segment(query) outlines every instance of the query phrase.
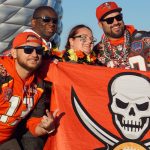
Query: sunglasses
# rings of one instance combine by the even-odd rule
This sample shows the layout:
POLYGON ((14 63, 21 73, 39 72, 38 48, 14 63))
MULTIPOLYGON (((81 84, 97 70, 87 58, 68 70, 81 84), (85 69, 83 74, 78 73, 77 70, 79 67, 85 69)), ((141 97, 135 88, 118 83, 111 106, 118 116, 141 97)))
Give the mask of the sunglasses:
POLYGON ((16 49, 24 49, 24 53, 26 54, 30 54, 33 53, 34 50, 36 50, 36 53, 40 55, 42 55, 45 48, 41 46, 36 47, 32 46, 19 46, 21 47, 16 47, 16 49))
POLYGON ((42 19, 43 22, 47 23, 52 22, 53 24, 57 24, 58 23, 58 19, 57 18, 53 18, 48 16, 45 16, 41 17, 37 17, 34 19, 42 19))
POLYGON ((108 24, 112 24, 114 21, 115 18, 117 21, 122 21, 123 17, 122 14, 120 14, 118 15, 117 16, 104 19, 100 20, 102 21, 106 21, 107 23, 108 24))
POLYGON ((72 38, 80 38, 81 41, 86 42, 88 39, 93 43, 97 41, 97 39, 93 37, 89 37, 89 36, 82 34, 84 35, 77 35, 72 38))

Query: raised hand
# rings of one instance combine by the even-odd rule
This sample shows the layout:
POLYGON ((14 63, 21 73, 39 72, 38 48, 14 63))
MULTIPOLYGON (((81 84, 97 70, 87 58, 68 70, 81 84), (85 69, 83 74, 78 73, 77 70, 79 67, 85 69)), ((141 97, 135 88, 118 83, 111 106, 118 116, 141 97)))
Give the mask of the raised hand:
POLYGON ((59 110, 57 108, 53 113, 53 114, 48 111, 50 110, 46 110, 46 115, 43 116, 41 121, 40 126, 42 128, 49 134, 53 132, 54 130, 55 132, 55 121, 57 114, 59 110))

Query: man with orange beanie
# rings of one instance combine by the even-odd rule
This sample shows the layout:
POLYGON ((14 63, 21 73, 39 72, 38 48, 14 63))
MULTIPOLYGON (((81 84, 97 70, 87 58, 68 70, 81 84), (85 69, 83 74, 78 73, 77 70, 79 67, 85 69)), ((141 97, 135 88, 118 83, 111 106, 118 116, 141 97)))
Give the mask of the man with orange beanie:
POLYGON ((125 25, 123 20, 123 16, 121 12, 123 10, 114 2, 105 2, 96 8, 96 16, 98 20, 98 23, 100 27, 104 32, 104 33, 101 38, 101 41, 94 47, 94 51, 96 52, 99 62, 103 64, 105 66, 113 68, 117 68, 134 69, 146 71, 146 70, 150 70, 150 32, 142 31, 138 31, 131 25, 125 25))

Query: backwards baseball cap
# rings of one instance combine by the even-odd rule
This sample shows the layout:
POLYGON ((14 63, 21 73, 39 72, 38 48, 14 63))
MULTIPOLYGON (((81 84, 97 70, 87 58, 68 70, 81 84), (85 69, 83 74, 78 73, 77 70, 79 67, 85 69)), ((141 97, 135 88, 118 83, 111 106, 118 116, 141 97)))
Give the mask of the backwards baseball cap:
POLYGON ((114 2, 106 2, 100 5, 96 8, 96 16, 98 20, 100 20, 109 14, 113 12, 118 12, 122 11, 122 8, 118 7, 118 5, 114 2))
POLYGON ((17 34, 12 43, 12 48, 15 48, 20 46, 28 42, 34 42, 39 44, 42 45, 42 39, 34 33, 32 32, 21 32, 23 33, 19 33, 18 36, 17 34), (29 38, 30 37, 32 38, 29 38))

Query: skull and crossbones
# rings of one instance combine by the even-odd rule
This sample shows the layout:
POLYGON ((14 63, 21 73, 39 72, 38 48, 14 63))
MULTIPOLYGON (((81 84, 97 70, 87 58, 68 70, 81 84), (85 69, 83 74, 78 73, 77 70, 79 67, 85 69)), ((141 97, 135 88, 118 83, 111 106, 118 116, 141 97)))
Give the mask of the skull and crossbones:
POLYGON ((149 127, 150 119, 150 82, 148 78, 144 78, 144 77, 132 74, 125 74, 114 79, 111 84, 109 91, 110 101, 109 107, 113 117, 114 123, 119 130, 122 135, 127 139, 135 140, 141 138, 141 137, 149 127))

